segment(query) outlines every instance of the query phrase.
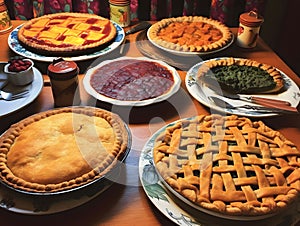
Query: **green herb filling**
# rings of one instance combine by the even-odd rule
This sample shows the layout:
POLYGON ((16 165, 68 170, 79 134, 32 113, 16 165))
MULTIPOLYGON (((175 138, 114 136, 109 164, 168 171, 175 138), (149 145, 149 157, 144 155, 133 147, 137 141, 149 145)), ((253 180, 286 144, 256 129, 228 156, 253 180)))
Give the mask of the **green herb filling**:
POLYGON ((257 67, 251 66, 229 65, 231 66, 221 66, 215 67, 211 69, 212 73, 209 73, 209 77, 214 76, 217 81, 226 85, 230 87, 235 91, 240 93, 255 89, 274 88, 276 84, 272 77, 266 71, 262 69, 257 67))

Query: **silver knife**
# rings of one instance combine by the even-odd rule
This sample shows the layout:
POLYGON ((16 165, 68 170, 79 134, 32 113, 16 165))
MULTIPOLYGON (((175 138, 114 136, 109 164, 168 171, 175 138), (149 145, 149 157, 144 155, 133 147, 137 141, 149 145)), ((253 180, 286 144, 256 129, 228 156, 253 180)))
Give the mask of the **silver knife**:
MULTIPOLYGON (((253 96, 249 98, 241 95, 237 94, 230 93, 221 89, 219 87, 215 89, 212 90, 216 93, 221 96, 225 97, 229 99, 238 100, 240 100, 253 103, 266 107, 275 109, 279 109, 285 111, 293 112, 295 113, 299 113, 297 108, 295 107, 289 106, 291 105, 290 103, 286 101, 278 100, 267 98, 256 97, 254 98, 253 96)), ((210 87, 209 87, 210 89, 212 88, 210 87)))
POLYGON ((298 114, 299 112, 293 109, 293 111, 276 108, 264 106, 257 106, 245 104, 244 105, 234 106, 227 102, 223 99, 221 99, 215 96, 208 96, 208 99, 216 105, 222 108, 233 109, 239 110, 243 109, 248 112, 265 113, 269 113, 288 114, 298 114))
POLYGON ((150 27, 151 25, 149 22, 145 21, 144 21, 140 23, 124 33, 127 35, 132 34, 141 30, 144 30, 150 27))
POLYGON ((223 92, 222 95, 228 98, 237 100, 241 100, 248 101, 253 103, 260 104, 262 102, 268 103, 271 104, 285 105, 289 106, 291 105, 290 102, 287 101, 274 99, 261 97, 251 96, 242 96, 238 94, 233 94, 225 92, 223 92))
POLYGON ((247 97, 236 94, 226 93, 228 92, 223 92, 222 95, 227 98, 232 99, 245 101, 261 105, 266 107, 278 109, 286 111, 290 111, 293 112, 298 113, 298 112, 297 108, 290 106, 290 103, 286 101, 272 99, 266 98, 257 97, 251 96, 247 97))
POLYGON ((218 81, 208 79, 204 84, 209 88, 216 92, 218 94, 231 99, 237 100, 241 100, 251 102, 257 104, 263 105, 265 104, 275 106, 277 105, 282 106, 288 106, 292 105, 287 101, 283 100, 272 99, 270 98, 253 96, 249 95, 245 96, 227 91, 221 88, 219 82, 216 82, 218 81))
POLYGON ((123 54, 126 41, 126 35, 132 34, 139 31, 147 29, 152 25, 149 23, 150 22, 144 21, 142 22, 125 32, 125 37, 122 44, 120 48, 120 54, 123 54))

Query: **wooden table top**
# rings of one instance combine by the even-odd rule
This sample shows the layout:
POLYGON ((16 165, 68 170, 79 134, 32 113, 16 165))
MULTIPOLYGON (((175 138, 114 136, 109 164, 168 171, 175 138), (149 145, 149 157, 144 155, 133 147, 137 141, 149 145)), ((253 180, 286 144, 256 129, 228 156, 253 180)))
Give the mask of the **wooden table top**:
MULTIPOLYGON (((16 213, 3 208, 0 209, 0 225, 20 225, 23 221, 28 225, 93 225, 170 225, 175 224, 170 220, 155 207, 149 199, 144 191, 139 179, 138 173, 140 153, 150 136, 156 131, 164 125, 181 118, 190 117, 199 114, 209 114, 209 109, 205 107, 190 96, 185 86, 184 81, 182 83, 180 91, 170 98, 170 100, 148 106, 130 109, 121 107, 113 107, 107 104, 96 102, 97 107, 111 110, 119 114, 129 126, 132 136, 132 147, 126 160, 121 183, 115 183, 107 190, 98 196, 86 203, 75 208, 65 211, 48 215, 32 215, 16 213)), ((257 45, 254 49, 244 50, 236 46, 235 43, 227 49, 214 55, 217 56, 229 56, 247 58, 275 66, 286 74, 300 87, 300 79, 285 63, 280 57, 273 52, 260 37, 257 45)), ((35 61, 35 67, 39 69, 44 77, 44 86, 39 96, 32 103, 16 112, 6 116, 0 117, 0 133, 4 131, 12 124, 32 114, 47 110, 54 108, 52 93, 48 77, 46 75, 46 69, 49 63, 35 61)), ((290 115, 288 116, 278 116, 260 119, 267 125, 272 128, 279 131, 286 137, 300 147, 300 115, 290 115)), ((0 62, 7 62, 10 57, 16 55, 9 47, 7 43, 8 33, 0 35, 0 62)), ((137 47, 136 42, 137 33, 127 36, 127 42, 124 55, 134 57, 143 56, 137 47)), ((80 91, 82 100, 82 105, 95 105, 91 98, 81 87, 80 91)), ((94 59, 77 62, 81 70, 80 82, 84 72, 94 59)), ((117 50, 103 57, 103 59, 112 58, 121 56, 118 50, 117 50)), ((219 221, 220 225, 239 225, 240 222, 232 221, 219 221)), ((187 70, 178 70, 180 76, 183 81, 187 70)), ((257 224, 262 225, 274 224, 269 221, 262 221, 257 224)), ((21 21, 12 21, 14 28, 23 22, 21 21)), ((215 225, 212 218, 209 225, 215 225)), ((237 29, 232 29, 235 34, 237 29)), ((3 206, 1 199, 0 206, 3 206)))

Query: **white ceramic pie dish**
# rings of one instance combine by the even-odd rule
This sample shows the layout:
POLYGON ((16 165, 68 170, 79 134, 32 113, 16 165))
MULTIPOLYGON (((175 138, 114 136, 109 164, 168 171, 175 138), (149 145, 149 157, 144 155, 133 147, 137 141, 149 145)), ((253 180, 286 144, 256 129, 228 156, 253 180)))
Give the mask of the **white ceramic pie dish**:
POLYGON ((173 54, 179 56, 186 57, 203 56, 220 52, 228 48, 229 47, 234 43, 235 39, 234 35, 232 34, 230 39, 228 43, 222 47, 221 47, 218 49, 205 52, 201 52, 183 51, 177 50, 165 47, 157 43, 152 39, 151 38, 149 34, 150 31, 148 29, 147 33, 147 37, 151 44, 160 49, 168 53, 173 54))
POLYGON ((156 60, 151 59, 146 57, 121 57, 116 59, 103 61, 97 64, 97 62, 96 62, 91 65, 97 65, 93 67, 88 69, 83 79, 83 84, 84 88, 87 92, 89 94, 95 98, 95 99, 115 105, 124 106, 132 106, 136 107, 140 106, 144 106, 156 103, 163 101, 167 99, 177 92, 179 89, 181 84, 181 80, 179 75, 175 68, 172 67, 162 61, 156 60), (94 71, 99 68, 107 64, 112 64, 117 61, 123 60, 127 60, 131 59, 145 61, 155 62, 165 67, 171 72, 173 76, 174 82, 170 89, 165 93, 157 97, 143 100, 131 101, 126 101, 114 99, 103 95, 98 93, 91 85, 90 83, 91 77, 94 71))

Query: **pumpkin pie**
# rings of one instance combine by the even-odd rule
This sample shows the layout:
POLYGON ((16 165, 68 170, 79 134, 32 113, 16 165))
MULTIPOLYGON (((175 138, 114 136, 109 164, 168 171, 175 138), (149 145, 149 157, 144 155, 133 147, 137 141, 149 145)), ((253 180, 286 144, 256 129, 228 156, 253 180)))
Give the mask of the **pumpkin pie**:
POLYGON ((232 39, 232 34, 229 28, 220 22, 212 19, 200 16, 185 16, 181 17, 170 18, 164 19, 154 24, 149 28, 148 35, 149 39, 155 43, 159 45, 168 49, 179 51, 190 52, 195 52, 204 53, 209 52, 220 49, 228 44, 232 39))

